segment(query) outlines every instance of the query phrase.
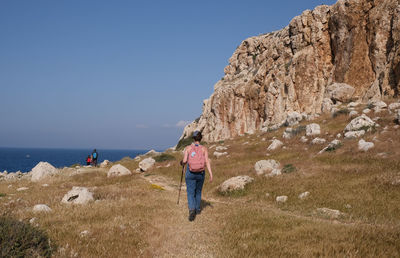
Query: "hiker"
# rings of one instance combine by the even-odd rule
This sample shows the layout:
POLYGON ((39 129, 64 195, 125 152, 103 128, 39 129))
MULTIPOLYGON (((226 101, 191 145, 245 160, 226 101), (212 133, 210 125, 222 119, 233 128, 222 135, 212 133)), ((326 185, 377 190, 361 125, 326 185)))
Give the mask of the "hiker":
POLYGON ((95 148, 92 153, 92 163, 96 168, 97 166, 98 154, 95 148))
POLYGON ((88 157, 86 159, 86 165, 90 165, 92 160, 90 155, 88 155, 88 157))
POLYGON ((183 160, 181 162, 181 166, 187 165, 185 176, 186 185, 187 189, 187 194, 189 213, 189 221, 193 221, 195 219, 196 215, 200 214, 201 210, 200 203, 201 205, 201 193, 205 177, 205 168, 206 166, 210 176, 210 182, 212 182, 213 176, 210 164, 208 157, 208 152, 207 148, 199 144, 202 138, 202 135, 200 131, 195 131, 193 134, 194 143, 189 146, 185 148, 183 160))

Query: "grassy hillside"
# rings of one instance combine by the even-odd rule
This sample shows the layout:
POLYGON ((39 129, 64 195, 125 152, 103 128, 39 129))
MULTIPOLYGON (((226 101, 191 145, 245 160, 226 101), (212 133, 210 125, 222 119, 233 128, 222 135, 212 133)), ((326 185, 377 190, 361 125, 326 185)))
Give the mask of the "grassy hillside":
MULTIPOLYGON (((321 126, 321 137, 327 140, 326 144, 314 145, 300 141, 303 131, 288 141, 281 138, 285 127, 273 132, 245 136, 221 142, 207 144, 214 172, 214 180, 211 184, 207 175, 203 192, 203 211, 193 223, 187 220, 186 191, 182 191, 180 204, 176 205, 181 169, 179 163, 181 152, 170 153, 176 160, 160 158, 152 170, 130 176, 109 179, 106 175, 107 169, 89 169, 84 173, 73 175, 66 173, 35 183, 23 180, 14 182, 0 182, 0 210, 3 215, 27 222, 33 218, 37 218, 33 225, 45 231, 58 247, 54 257, 132 257, 136 256, 189 257, 299 256, 400 257, 400 130, 393 121, 394 115, 384 111, 376 114, 372 112, 367 115, 376 119, 380 127, 362 137, 365 141, 373 141, 376 147, 366 152, 357 150, 358 139, 348 140, 340 138, 342 145, 334 151, 316 154, 340 133, 351 120, 345 112, 340 112, 334 117, 326 115, 313 121, 321 126), (95 201, 87 205, 71 206, 59 203, 63 197, 73 186, 86 186, 94 193, 95 201), (284 166, 292 168, 289 172, 276 177, 256 176, 253 164, 262 159, 274 159, 284 166), (248 175, 256 179, 242 191, 221 195, 216 188, 224 181, 236 175, 248 175), (32 207, 39 203, 47 204, 53 210, 49 213, 32 213, 32 207), (318 207, 339 210, 343 214, 334 219, 318 211, 318 207), (266 151, 274 136, 284 142, 284 147, 274 151, 266 151), (217 159, 213 156, 216 146, 227 146, 228 155, 217 159), (288 196, 288 202, 278 204, 275 199, 282 195, 288 196), (306 191, 310 192, 309 196, 301 201, 297 196, 306 191), (20 187, 29 187, 27 191, 16 191, 20 187)), ((129 158, 118 162, 134 172, 138 166, 138 162, 129 158)), ((300 126, 312 123, 304 121, 300 126)), ((362 110, 366 105, 357 108, 362 110)))

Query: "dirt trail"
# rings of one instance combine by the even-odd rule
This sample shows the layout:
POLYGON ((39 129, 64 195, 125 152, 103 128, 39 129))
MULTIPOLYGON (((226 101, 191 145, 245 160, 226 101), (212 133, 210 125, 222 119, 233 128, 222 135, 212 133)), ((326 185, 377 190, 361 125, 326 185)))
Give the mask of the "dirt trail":
POLYGON ((181 191, 179 206, 177 203, 179 184, 165 177, 158 175, 151 175, 143 178, 151 184, 156 184, 162 187, 166 190, 163 195, 166 203, 166 208, 160 216, 156 216, 153 224, 154 228, 150 238, 151 254, 156 257, 216 257, 220 225, 218 221, 223 217, 222 206, 227 205, 207 197, 207 193, 203 192, 202 213, 196 217, 195 221, 191 222, 188 221, 188 215, 186 189, 184 184, 181 191))

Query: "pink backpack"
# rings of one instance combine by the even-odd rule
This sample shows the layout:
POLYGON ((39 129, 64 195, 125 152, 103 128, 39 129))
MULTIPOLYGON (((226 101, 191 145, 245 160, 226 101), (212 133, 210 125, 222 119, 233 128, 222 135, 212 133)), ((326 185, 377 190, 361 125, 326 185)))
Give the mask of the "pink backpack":
POLYGON ((201 172, 205 170, 205 154, 202 146, 200 145, 196 145, 192 144, 189 150, 188 156, 188 160, 189 170, 192 172, 201 172))

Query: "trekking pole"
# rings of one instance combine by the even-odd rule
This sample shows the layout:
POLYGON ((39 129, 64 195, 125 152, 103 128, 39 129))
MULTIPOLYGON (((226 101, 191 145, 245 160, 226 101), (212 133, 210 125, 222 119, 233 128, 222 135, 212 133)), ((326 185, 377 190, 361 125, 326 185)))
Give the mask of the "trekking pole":
POLYGON ((182 170, 180 184, 179 188, 179 192, 178 197, 177 204, 179 204, 180 195, 181 191, 182 183, 183 176, 185 165, 182 163, 181 162, 182 166, 182 170))

